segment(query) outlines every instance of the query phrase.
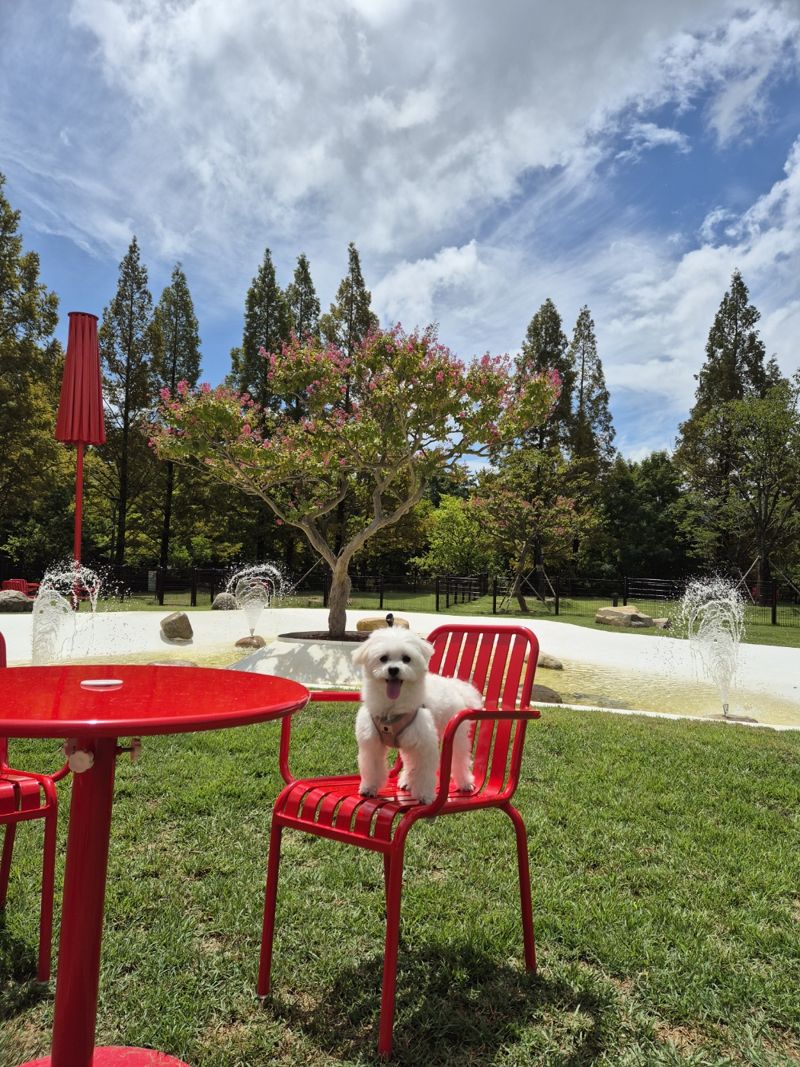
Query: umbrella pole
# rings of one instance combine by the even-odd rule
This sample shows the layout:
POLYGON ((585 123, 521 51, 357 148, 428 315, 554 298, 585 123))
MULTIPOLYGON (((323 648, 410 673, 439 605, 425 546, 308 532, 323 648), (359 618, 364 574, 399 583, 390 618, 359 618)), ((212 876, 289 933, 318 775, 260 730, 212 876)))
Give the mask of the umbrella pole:
POLYGON ((74 539, 74 548, 73 552, 75 564, 80 564, 81 554, 82 501, 83 495, 83 466, 84 446, 83 442, 77 442, 76 478, 76 493, 74 539))

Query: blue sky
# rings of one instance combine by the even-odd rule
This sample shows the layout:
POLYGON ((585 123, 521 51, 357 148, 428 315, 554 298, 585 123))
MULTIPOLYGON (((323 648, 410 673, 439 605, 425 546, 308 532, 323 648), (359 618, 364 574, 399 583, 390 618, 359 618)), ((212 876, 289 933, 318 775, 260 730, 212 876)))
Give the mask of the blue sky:
POLYGON ((711 0, 560 0, 295 0, 294 4, 250 0, 24 0, 0 6, 0 161, 9 200, 21 213, 26 246, 39 251, 43 279, 61 298, 60 338, 65 339, 68 310, 101 312, 115 293, 119 262, 136 234, 156 301, 178 259, 186 271, 201 327, 204 378, 216 384, 229 371, 229 348, 240 342, 245 293, 268 245, 283 285, 290 280, 298 253, 306 253, 323 307, 332 301, 354 239, 382 323, 439 324, 440 338, 462 357, 518 350, 531 317, 547 296, 555 301, 569 335, 582 304, 591 307, 610 395, 619 448, 632 459, 673 444, 678 424, 688 414, 709 328, 734 269, 739 268, 762 315, 761 335, 787 375, 800 365, 800 3, 711 0))

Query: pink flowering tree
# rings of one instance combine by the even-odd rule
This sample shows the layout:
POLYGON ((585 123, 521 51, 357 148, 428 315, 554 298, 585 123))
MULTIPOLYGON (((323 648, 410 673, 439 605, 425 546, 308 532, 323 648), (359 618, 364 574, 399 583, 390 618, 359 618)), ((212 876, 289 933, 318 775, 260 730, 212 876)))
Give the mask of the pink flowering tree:
POLYGON ((294 339, 278 354, 261 352, 269 366, 268 379, 273 396, 269 409, 260 409, 248 395, 240 395, 225 387, 191 389, 182 382, 174 395, 164 391, 152 444, 161 459, 203 466, 218 480, 266 502, 278 521, 297 527, 330 568, 329 633, 333 638, 345 635, 350 563, 367 540, 405 515, 421 499, 427 480, 469 456, 484 453, 545 418, 558 393, 558 375, 540 375, 515 388, 509 358, 485 356, 465 365, 437 340, 434 328, 408 334, 399 327, 370 334, 349 357, 330 344, 294 339), (361 522, 348 524, 347 536, 337 545, 330 520, 340 503, 357 489, 368 494, 370 505, 361 522))

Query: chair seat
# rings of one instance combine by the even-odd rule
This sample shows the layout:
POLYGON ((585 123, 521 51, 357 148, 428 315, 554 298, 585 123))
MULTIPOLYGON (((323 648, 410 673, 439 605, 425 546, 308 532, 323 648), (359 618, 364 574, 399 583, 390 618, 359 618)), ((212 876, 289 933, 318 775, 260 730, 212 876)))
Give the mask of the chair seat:
POLYGON ((16 815, 24 817, 22 813, 38 814, 41 809, 47 806, 48 801, 44 790, 38 777, 8 768, 0 767, 0 816, 10 817, 16 815))
MULTIPOLYGON (((275 802, 273 817, 284 825, 380 851, 389 846, 398 827, 405 820, 424 817, 425 807, 397 787, 396 782, 389 781, 376 797, 364 797, 359 794, 360 776, 354 775, 324 779, 318 778, 297 780, 284 789, 275 802)), ((440 815, 469 809, 497 804, 496 791, 485 789, 479 794, 464 794, 451 782, 448 798, 435 814, 440 815)))

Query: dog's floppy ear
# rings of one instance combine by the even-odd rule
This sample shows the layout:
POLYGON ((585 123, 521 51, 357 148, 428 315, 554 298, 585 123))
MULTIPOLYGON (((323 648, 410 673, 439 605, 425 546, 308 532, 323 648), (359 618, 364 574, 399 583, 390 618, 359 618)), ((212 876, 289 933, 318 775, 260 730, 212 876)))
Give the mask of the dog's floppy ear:
POLYGON ((356 650, 352 653, 352 661, 355 665, 360 667, 365 665, 368 655, 368 640, 365 640, 357 646, 356 650))
POLYGON ((418 638, 421 653, 427 666, 434 652, 434 646, 426 640, 421 638, 418 638))

